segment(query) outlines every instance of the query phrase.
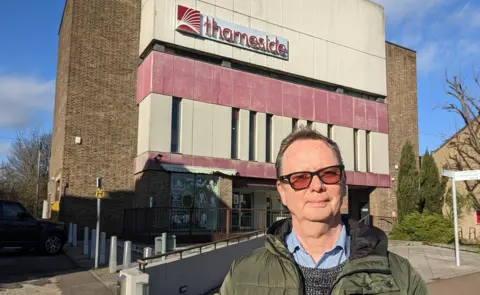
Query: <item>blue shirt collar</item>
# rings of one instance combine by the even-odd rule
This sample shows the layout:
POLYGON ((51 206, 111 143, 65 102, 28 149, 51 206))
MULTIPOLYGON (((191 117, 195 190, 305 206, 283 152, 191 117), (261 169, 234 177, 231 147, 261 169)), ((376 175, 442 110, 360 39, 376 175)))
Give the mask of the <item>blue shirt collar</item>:
MULTIPOLYGON (((342 224, 342 227, 340 235, 331 249, 329 249, 326 253, 330 252, 336 249, 338 249, 342 250, 347 253, 351 252, 350 251, 350 239, 348 238, 346 228, 344 224, 342 224)), ((286 236, 286 244, 289 251, 292 254, 299 250, 306 252, 306 251, 301 244, 298 239, 292 227, 292 230, 290 234, 286 236)))

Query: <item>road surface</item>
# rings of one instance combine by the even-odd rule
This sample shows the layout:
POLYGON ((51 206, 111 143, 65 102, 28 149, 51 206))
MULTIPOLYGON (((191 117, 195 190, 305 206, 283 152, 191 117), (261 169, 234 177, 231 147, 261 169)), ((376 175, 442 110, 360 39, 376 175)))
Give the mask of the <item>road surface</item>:
POLYGON ((428 284, 429 291, 431 295, 436 295, 469 294, 479 294, 479 289, 478 285, 480 281, 480 272, 472 274, 458 277, 450 279, 441 280, 428 284))
POLYGON ((0 295, 29 295, 33 294, 40 295, 85 295, 89 294, 112 295, 113 293, 87 271, 78 268, 72 263, 70 259, 63 254, 52 256, 41 256, 33 252, 29 253, 21 253, 17 251, 7 250, 0 250, 0 295))

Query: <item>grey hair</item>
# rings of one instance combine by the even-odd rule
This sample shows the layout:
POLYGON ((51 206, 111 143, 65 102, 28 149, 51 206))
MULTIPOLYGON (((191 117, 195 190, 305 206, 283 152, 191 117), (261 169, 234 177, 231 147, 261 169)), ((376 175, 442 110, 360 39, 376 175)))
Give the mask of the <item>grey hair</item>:
POLYGON ((339 164, 343 165, 343 159, 339 147, 337 143, 321 133, 311 127, 302 125, 302 126, 297 127, 286 137, 282 140, 278 154, 276 159, 275 166, 277 177, 281 177, 281 170, 283 158, 285 152, 290 145, 299 140, 318 140, 324 142, 329 147, 330 147, 336 156, 339 164))

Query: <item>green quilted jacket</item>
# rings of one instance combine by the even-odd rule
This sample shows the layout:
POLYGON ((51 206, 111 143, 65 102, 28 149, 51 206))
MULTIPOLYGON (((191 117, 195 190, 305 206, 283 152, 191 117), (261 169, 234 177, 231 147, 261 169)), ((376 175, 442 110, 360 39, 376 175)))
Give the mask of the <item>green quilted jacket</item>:
MULTIPOLYGON (((412 267, 407 260, 395 254, 388 252, 388 244, 386 235, 380 229, 367 226, 351 221, 347 227, 347 231, 351 238, 351 251, 347 263, 336 280, 331 291, 331 295, 350 294, 377 294, 400 295, 420 295, 429 294, 426 285, 420 276, 412 267)), ((219 295, 303 295, 303 280, 300 270, 283 242, 286 236, 291 230, 291 218, 276 222, 267 232, 265 247, 253 251, 249 254, 234 261, 219 291, 219 295)))

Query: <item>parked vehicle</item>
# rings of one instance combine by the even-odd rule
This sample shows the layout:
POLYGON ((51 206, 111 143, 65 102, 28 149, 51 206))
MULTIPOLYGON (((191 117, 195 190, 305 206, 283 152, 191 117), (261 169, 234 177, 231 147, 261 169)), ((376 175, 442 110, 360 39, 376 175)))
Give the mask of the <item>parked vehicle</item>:
POLYGON ((29 213, 21 203, 13 201, 0 200, 0 248, 7 247, 18 247, 27 251, 34 248, 42 254, 53 255, 60 253, 67 239, 67 229, 65 223, 48 220, 37 219, 33 215, 29 213))

